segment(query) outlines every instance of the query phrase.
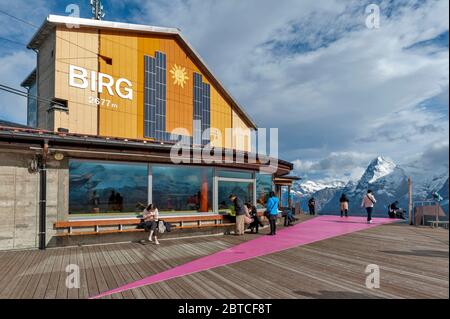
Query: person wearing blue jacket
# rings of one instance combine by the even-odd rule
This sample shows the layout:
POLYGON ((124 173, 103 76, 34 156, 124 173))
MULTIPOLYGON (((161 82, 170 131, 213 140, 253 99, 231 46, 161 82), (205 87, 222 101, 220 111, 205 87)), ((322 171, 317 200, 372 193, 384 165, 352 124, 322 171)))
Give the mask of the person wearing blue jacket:
POLYGON ((266 213, 268 216, 270 224, 270 234, 271 236, 276 235, 276 225, 278 213, 279 205, 279 199, 276 197, 274 191, 270 192, 269 198, 266 204, 266 213))

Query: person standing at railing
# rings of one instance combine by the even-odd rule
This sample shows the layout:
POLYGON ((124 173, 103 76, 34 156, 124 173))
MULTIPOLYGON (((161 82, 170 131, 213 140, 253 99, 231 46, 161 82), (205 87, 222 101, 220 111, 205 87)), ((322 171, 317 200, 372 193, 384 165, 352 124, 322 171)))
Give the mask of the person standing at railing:
POLYGON ((308 202, 308 206, 310 215, 314 216, 316 213, 316 209, 315 211, 316 206, 316 202, 314 198, 311 198, 308 202))

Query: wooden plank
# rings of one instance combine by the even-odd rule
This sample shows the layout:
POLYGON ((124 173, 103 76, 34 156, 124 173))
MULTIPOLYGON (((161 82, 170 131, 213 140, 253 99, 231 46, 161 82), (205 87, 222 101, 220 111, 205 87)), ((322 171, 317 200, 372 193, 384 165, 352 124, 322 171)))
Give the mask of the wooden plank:
MULTIPOLYGON (((116 287, 121 286, 129 282, 130 282, 130 277, 125 275, 128 271, 124 272, 124 269, 120 269, 120 262, 115 258, 115 254, 111 251, 116 248, 110 245, 103 247, 105 248, 101 250, 105 259, 106 265, 108 265, 108 269, 110 270, 111 274, 114 278, 116 283, 116 287)), ((130 299, 135 298, 134 294, 130 291, 126 291, 121 293, 122 297, 126 299, 130 299)))
MULTIPOLYGON (((124 257, 124 249, 116 249, 119 247, 115 247, 115 249, 111 249, 110 252, 111 256, 114 260, 118 262, 118 267, 117 265, 118 270, 123 276, 123 282, 128 283, 141 279, 138 273, 135 272, 133 266, 129 264, 128 260, 124 257)), ((132 294, 134 298, 139 299, 144 299, 146 298, 145 294, 138 290, 131 290, 132 294)), ((124 295, 125 299, 128 297, 124 295)))
MULTIPOLYGON (((28 256, 31 252, 29 251, 20 251, 12 253, 8 251, 3 257, 3 265, 0 269, 0 287, 4 287, 8 282, 10 282, 12 277, 14 277, 17 270, 17 265, 22 264, 24 260, 26 260, 28 256)), ((3 296, 1 289, 0 290, 0 297, 3 296)))
MULTIPOLYGON (((121 281, 117 279, 115 275, 118 275, 114 271, 109 263, 109 259, 107 260, 104 253, 105 251, 108 247, 103 247, 98 246, 94 247, 97 253, 96 254, 96 255, 99 265, 99 267, 104 277, 109 290, 117 287, 121 285, 121 281)), ((124 297, 123 293, 120 293, 112 295, 112 299, 123 299, 124 297)))
MULTIPOLYGON (((108 278, 110 281, 110 275, 107 279, 107 276, 110 274, 106 274, 105 270, 100 263, 101 258, 99 258, 99 247, 87 247, 90 254, 90 256, 95 277, 98 287, 100 293, 103 292, 107 291, 116 287, 113 283, 111 287, 111 289, 108 285, 108 278)), ((111 299, 114 297, 108 296, 104 298, 107 299, 111 299)))
MULTIPOLYGON (((60 228, 77 227, 83 227, 106 226, 131 225, 137 225, 141 222, 141 218, 131 218, 129 219, 112 219, 84 221, 62 221, 54 223, 54 227, 58 229, 60 228)), ((188 222, 209 221, 220 221, 224 219, 224 216, 220 215, 212 215, 208 216, 198 216, 176 217, 166 217, 168 218, 161 217, 160 220, 170 223, 188 222)))
POLYGON ((99 286, 97 277, 96 276, 96 272, 95 265, 93 261, 92 254, 89 248, 90 247, 83 247, 82 251, 84 266, 85 264, 85 269, 86 283, 89 297, 97 295, 102 292, 105 291, 104 288, 99 286))
MULTIPOLYGON (((157 261, 157 259, 154 259, 154 254, 150 254, 145 250, 149 246, 144 246, 138 247, 134 246, 130 251, 131 255, 141 260, 141 264, 145 264, 147 268, 150 275, 158 273, 165 270, 157 261), (151 260, 146 256, 151 256, 152 258, 151 260)), ((157 288, 155 285, 151 287, 155 299, 171 299, 170 289, 167 289, 167 285, 165 285, 161 288, 157 288)))
POLYGON ((56 299, 57 290, 58 290, 59 279, 61 271, 63 259, 65 254, 65 249, 60 249, 56 250, 55 248, 55 253, 56 257, 52 270, 49 276, 49 279, 47 289, 46 289, 44 298, 47 299, 56 299))
POLYGON ((32 268, 34 265, 34 261, 38 259, 39 256, 36 251, 30 251, 30 253, 27 257, 27 261, 20 264, 15 265, 16 269, 7 278, 8 280, 2 288, 2 295, 8 296, 9 299, 13 294, 15 290, 20 296, 20 290, 25 288, 31 276, 27 276, 27 270, 32 268))
POLYGON ((40 279, 42 273, 45 272, 45 267, 47 263, 48 259, 47 255, 41 251, 37 251, 39 252, 35 252, 39 258, 36 260, 31 262, 32 264, 31 268, 27 270, 25 276, 29 276, 29 279, 25 286, 26 287, 21 287, 19 282, 15 289, 15 293, 10 297, 16 299, 31 299, 36 289, 40 279))
POLYGON ((27 288, 25 289, 24 294, 20 297, 26 299, 31 299, 35 298, 36 293, 42 289, 44 288, 44 292, 46 288, 46 282, 44 287, 42 287, 42 279, 44 276, 48 271, 48 269, 52 269, 53 263, 53 258, 51 252, 50 253, 41 253, 42 256, 45 256, 45 260, 41 263, 41 267, 40 269, 36 271, 36 273, 34 277, 27 288))
MULTIPOLYGON (((101 235, 112 234, 125 233, 146 232, 142 229, 127 229, 125 230, 111 230, 89 231, 77 231, 70 233, 60 233, 55 235, 55 237, 65 237, 82 236, 101 235)), ((208 224, 188 226, 178 226, 172 227, 172 230, 193 229, 219 228, 222 227, 231 227, 236 225, 233 223, 229 223, 225 224, 208 224)))
POLYGON ((90 297, 89 292, 89 286, 87 272, 90 271, 89 266, 89 261, 85 259, 89 259, 83 252, 83 248, 81 247, 77 247, 76 250, 76 259, 78 264, 80 268, 80 288, 78 292, 78 298, 81 299, 86 299, 90 297))
MULTIPOLYGON (((248 260, 226 266, 117 294, 113 298, 327 298, 439 298, 448 299, 449 294, 448 253, 449 239, 447 230, 403 225, 385 225, 248 260), (365 286, 365 268, 370 262, 380 265, 382 274, 381 289, 368 290, 365 286)), ((235 236, 206 237, 162 240, 160 246, 131 243, 84 247, 51 249, 44 251, 17 251, 0 253, 0 298, 86 298, 136 280, 146 277, 265 234, 266 228, 260 235, 250 234, 241 237, 235 236), (80 265, 81 290, 72 291, 65 288, 65 265, 72 263, 80 265)))
MULTIPOLYGON (((129 253, 129 250, 133 248, 132 247, 127 245, 125 249, 124 249, 123 245, 121 251, 123 255, 127 261, 129 266, 135 271, 136 275, 140 279, 144 278, 152 274, 152 273, 145 270, 144 269, 141 265, 142 264, 141 259, 138 259, 136 255, 129 253)), ((152 288, 147 286, 142 288, 136 289, 142 292, 146 298, 150 299, 154 299, 156 295, 156 293, 152 288)))
MULTIPOLYGON (((81 288, 81 270, 80 261, 77 254, 77 249, 76 247, 69 249, 70 254, 68 263, 71 265, 75 265, 78 266, 80 273, 79 272, 80 278, 79 276, 80 282, 80 286, 81 288)), ((69 290, 68 288, 68 293, 67 298, 70 299, 79 299, 79 294, 80 288, 71 288, 69 290)), ((70 275, 66 272, 66 276, 70 275)))
POLYGON ((33 299, 44 299, 48 286, 50 282, 52 272, 56 264, 58 257, 58 249, 50 249, 52 250, 47 250, 46 253, 48 256, 48 261, 46 270, 42 273, 38 283, 38 285, 33 295, 33 299))
POLYGON ((72 248, 68 248, 63 251, 63 256, 59 270, 58 276, 59 275, 57 284, 56 299, 67 299, 68 297, 69 290, 66 284, 66 279, 69 274, 66 271, 67 266, 69 265, 70 253, 73 249, 72 248))

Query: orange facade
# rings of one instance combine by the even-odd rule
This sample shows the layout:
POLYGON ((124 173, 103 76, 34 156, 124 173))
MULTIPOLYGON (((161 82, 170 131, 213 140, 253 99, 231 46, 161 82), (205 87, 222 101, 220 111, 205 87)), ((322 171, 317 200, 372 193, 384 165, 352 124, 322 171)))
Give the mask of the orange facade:
MULTIPOLYGON (((92 124, 97 122, 97 134, 103 136, 137 139, 145 139, 144 130, 144 56, 155 57, 157 51, 166 55, 167 64, 166 99, 166 131, 170 132, 178 128, 184 129, 189 136, 193 136, 194 90, 194 73, 202 74, 203 82, 210 84, 211 142, 212 146, 250 150, 250 142, 246 142, 244 147, 237 144, 231 136, 226 136, 226 130, 237 127, 250 131, 250 127, 246 123, 235 111, 230 103, 196 63, 175 37, 128 31, 100 30, 95 31, 84 29, 68 29, 60 26, 57 30, 57 38, 71 38, 70 42, 57 41, 57 62, 72 52, 77 55, 77 59, 65 61, 56 68, 63 74, 69 63, 73 63, 92 71, 103 73, 111 76, 116 80, 124 77, 132 83, 133 99, 125 99, 116 94, 112 95, 105 89, 102 93, 93 92, 88 89, 82 95, 77 88, 65 87, 67 75, 63 78, 58 79, 60 87, 55 97, 67 99, 70 107, 72 100, 76 98, 74 102, 83 106, 84 113, 77 115, 77 111, 73 110, 73 114, 68 115, 72 119, 72 123, 89 123, 89 128, 79 133, 92 132, 92 124), (174 75, 176 70, 182 70, 184 77, 181 81, 175 81, 174 75), (78 49, 76 43, 86 46, 87 40, 89 45, 89 50, 78 49), (99 103, 97 114, 93 114, 92 107, 96 107, 95 103, 99 103), (92 55, 98 52, 98 60, 92 61, 92 55), (98 97, 96 101, 91 97, 93 93, 98 97), (92 39, 93 34, 97 37, 97 41, 92 39), (83 55, 87 58, 83 59, 79 55, 83 55)), ((72 124, 70 129, 71 133, 77 131, 76 124, 72 124)), ((121 88, 126 84, 122 83, 121 88)))

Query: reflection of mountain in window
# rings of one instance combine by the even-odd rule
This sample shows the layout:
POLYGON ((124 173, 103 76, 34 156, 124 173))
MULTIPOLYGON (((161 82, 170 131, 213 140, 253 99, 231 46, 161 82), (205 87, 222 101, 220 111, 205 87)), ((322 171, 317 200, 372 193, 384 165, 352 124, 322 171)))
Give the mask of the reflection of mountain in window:
POLYGON ((133 163, 127 164, 107 163, 71 160, 69 166, 69 214, 76 214, 107 213, 132 213, 141 211, 141 206, 147 204, 148 192, 148 168, 147 164, 133 163))

